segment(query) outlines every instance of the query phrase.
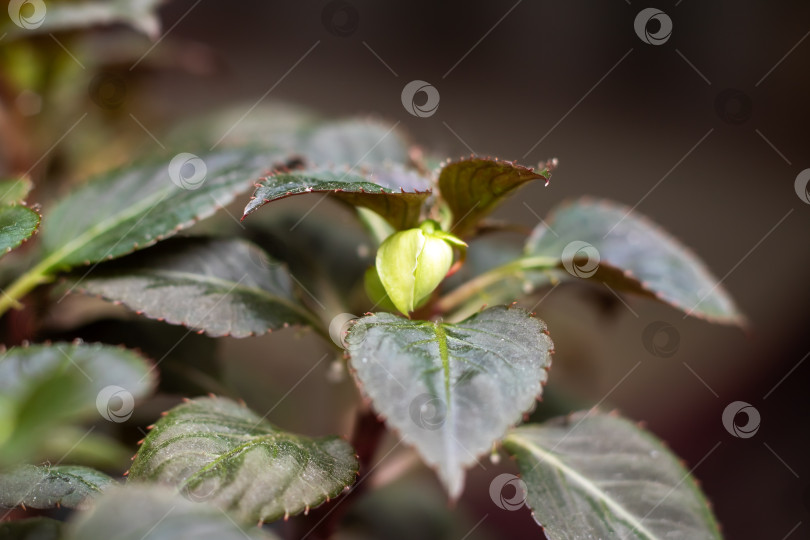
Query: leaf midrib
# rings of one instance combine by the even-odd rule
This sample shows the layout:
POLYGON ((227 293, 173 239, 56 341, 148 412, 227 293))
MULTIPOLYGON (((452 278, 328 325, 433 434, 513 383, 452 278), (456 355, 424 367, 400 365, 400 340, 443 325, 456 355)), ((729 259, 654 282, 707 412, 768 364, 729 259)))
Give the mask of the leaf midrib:
POLYGON ((540 461, 545 461, 559 470, 588 493, 600 500, 611 509, 637 532, 652 540, 660 540, 657 536, 646 528, 639 520, 608 494, 591 481, 567 465, 553 454, 545 451, 535 443, 517 434, 511 433, 505 439, 510 440, 523 447, 540 461))
POLYGON ((171 191, 172 187, 162 189, 149 197, 142 199, 140 203, 135 203, 126 210, 96 224, 46 257, 38 266, 47 271, 51 271, 70 255, 78 251, 89 244, 92 240, 111 230, 141 213, 146 208, 159 204, 171 191))
MULTIPOLYGON (((140 270, 140 274, 146 277, 150 277, 154 276, 168 278, 176 278, 205 284, 218 285, 226 288, 232 293, 237 290, 257 296, 261 296, 272 302, 281 304, 293 311, 308 319, 307 315, 302 311, 300 307, 291 302, 287 299, 276 295, 265 289, 247 286, 237 282, 226 279, 204 274, 198 274, 180 271, 159 269, 140 270)), ((138 274, 134 272, 120 276, 112 276, 108 279, 126 279, 138 274)))
POLYGON ((200 477, 205 473, 219 465, 233 458, 244 451, 254 446, 270 443, 271 444, 275 443, 280 439, 293 440, 292 437, 279 433, 272 433, 259 436, 255 436, 249 440, 223 453, 191 475, 185 480, 185 485, 190 486, 192 482, 200 477))
MULTIPOLYGON (((88 481, 83 477, 75 473, 72 473, 60 471, 51 471, 47 474, 51 474, 69 481, 70 480, 74 480, 78 483, 84 485, 87 489, 97 493, 101 493, 102 489, 98 485, 88 481)), ((60 501, 63 497, 60 497, 60 501)))

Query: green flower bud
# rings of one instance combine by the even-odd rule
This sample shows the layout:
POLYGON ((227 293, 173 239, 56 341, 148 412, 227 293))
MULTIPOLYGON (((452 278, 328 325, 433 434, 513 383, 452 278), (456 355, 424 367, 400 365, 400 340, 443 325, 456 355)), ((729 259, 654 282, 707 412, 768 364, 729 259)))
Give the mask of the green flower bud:
POLYGON ((444 278, 453 264, 453 246, 466 247, 464 242, 452 235, 441 231, 434 220, 425 220, 420 227, 394 233, 385 240, 378 249, 376 260, 376 267, 379 278, 390 300, 398 310, 407 315, 429 296, 444 278))

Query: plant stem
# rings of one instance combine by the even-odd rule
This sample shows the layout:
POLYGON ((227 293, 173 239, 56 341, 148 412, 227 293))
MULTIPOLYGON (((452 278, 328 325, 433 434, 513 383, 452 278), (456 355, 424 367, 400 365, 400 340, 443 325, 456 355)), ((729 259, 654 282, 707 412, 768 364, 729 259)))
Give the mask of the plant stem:
POLYGON ((20 299, 30 292, 39 285, 50 282, 54 279, 52 272, 53 262, 46 258, 34 267, 20 276, 10 287, 5 290, 0 300, 0 317, 12 307, 18 309, 22 307, 20 299))
POLYGON ((558 264, 559 259, 552 257, 523 257, 490 270, 473 278, 444 296, 437 302, 436 307, 440 312, 445 313, 452 311, 468 300, 480 293, 487 287, 518 272, 526 270, 541 270, 551 268, 558 264))
POLYGON ((394 230, 387 221, 378 214, 366 208, 358 207, 356 212, 361 223, 370 235, 378 247, 394 230))

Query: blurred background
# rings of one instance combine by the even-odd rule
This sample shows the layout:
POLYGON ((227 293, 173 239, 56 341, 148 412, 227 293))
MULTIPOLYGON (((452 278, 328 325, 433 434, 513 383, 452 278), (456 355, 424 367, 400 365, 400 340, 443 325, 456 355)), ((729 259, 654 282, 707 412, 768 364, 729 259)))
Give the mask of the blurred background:
MULTIPOLYGON (((810 4, 685 0, 645 3, 635 1, 384 2, 329 0, 298 2, 172 0, 159 5, 155 21, 137 16, 136 28, 105 24, 88 34, 57 28, 20 41, 17 26, 0 26, 0 56, 16 55, 15 71, 0 74, 1 169, 5 176, 30 170, 43 205, 89 175, 142 154, 165 151, 172 132, 221 108, 249 124, 252 113, 283 101, 328 118, 370 116, 405 133, 413 143, 438 156, 490 155, 532 166, 554 156, 560 161, 549 186, 530 184, 496 214, 532 228, 559 202, 585 195, 618 201, 653 219, 698 254, 735 299, 750 323, 747 329, 710 324, 641 298, 616 298, 601 288, 561 287, 538 299, 537 314, 547 321, 557 349, 546 395, 574 409, 598 405, 642 422, 666 442, 701 482, 729 539, 810 538, 810 402, 809 264, 810 196, 796 176, 810 167, 810 76, 810 4), (760 427, 752 437, 734 437, 721 423, 722 412, 735 400, 749 404, 760 414, 760 427), (413 116, 403 104, 402 89, 415 79, 435 87, 439 106, 427 116, 413 116), (674 327, 664 355, 643 338, 644 330, 660 320, 674 327), (635 24, 641 10, 650 6, 659 9, 635 24)), ((334 367, 313 335, 290 331, 257 338, 221 342, 217 358, 230 390, 258 411, 276 407, 268 419, 286 428, 312 434, 349 433, 356 390, 347 376, 335 383, 334 367)), ((369 537, 497 538, 538 535, 528 510, 509 512, 494 505, 486 490, 493 477, 515 465, 482 460, 471 472, 465 496, 451 509, 436 481, 425 470, 390 484, 345 517, 369 537)), ((75 301, 51 314, 53 332, 100 317, 90 301, 75 301)), ((325 204, 314 211, 350 230, 350 218, 325 204)), ((145 426, 165 403, 137 411, 145 426)), ((388 458, 411 467, 407 451, 388 458)), ((280 212, 313 202, 280 202, 280 212)), ((275 125, 271 115, 267 129, 283 129, 282 114, 275 125)), ((540 403, 534 418, 547 416, 540 403)))

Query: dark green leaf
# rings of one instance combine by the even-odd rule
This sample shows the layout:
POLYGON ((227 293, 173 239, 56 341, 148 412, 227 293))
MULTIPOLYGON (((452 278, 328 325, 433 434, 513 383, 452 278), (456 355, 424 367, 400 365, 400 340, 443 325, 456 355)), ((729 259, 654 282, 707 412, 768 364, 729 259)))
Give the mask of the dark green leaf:
POLYGON ((42 238, 47 258, 42 264, 49 272, 114 258, 148 246, 179 231, 208 216, 233 200, 236 195, 247 190, 278 158, 259 150, 230 148, 199 155, 200 161, 184 156, 165 159, 147 164, 132 166, 109 172, 83 186, 64 199, 49 212, 47 226, 43 231, 42 238), (204 178, 200 178, 192 171, 205 172, 204 178), (169 167, 173 160, 175 168, 170 176, 169 167))
POLYGON ((374 252, 371 248, 371 240, 354 217, 340 212, 312 213, 302 220, 304 211, 292 211, 285 207, 269 212, 260 212, 246 221, 248 237, 269 253, 271 257, 283 261, 305 289, 325 305, 339 306, 349 302, 366 269, 374 263, 374 252))
POLYGON ((323 171, 277 172, 261 181, 245 209, 243 218, 268 203, 284 198, 305 193, 318 193, 331 196, 350 205, 367 208, 382 216, 396 229, 406 229, 418 225, 422 205, 429 195, 429 192, 406 192, 385 187, 368 181, 364 177, 348 172, 342 173, 323 171))
POLYGON ((219 383, 222 373, 217 357, 218 341, 205 335, 189 332, 185 328, 147 319, 116 319, 109 318, 94 321, 80 327, 74 328, 55 334, 48 334, 42 337, 55 341, 73 338, 79 338, 88 342, 101 342, 135 348, 143 352, 146 356, 160 361, 159 391, 180 395, 204 395, 208 393, 228 394, 227 390, 219 383))
POLYGON ((97 499, 92 509, 76 516, 68 525, 65 540, 111 539, 120 540, 278 540, 278 537, 255 527, 243 529, 236 525, 226 513, 206 504, 198 504, 184 499, 172 489, 162 486, 128 485, 124 487, 112 487, 97 499))
POLYGON ((77 276, 71 282, 85 293, 100 295, 106 299, 119 302, 144 315, 201 330, 213 337, 224 336, 243 337, 260 334, 292 324, 310 324, 315 319, 294 297, 292 280, 285 267, 248 242, 235 239, 177 238, 96 268, 88 276, 77 276))
POLYGON ((45 509, 60 506, 75 508, 87 506, 85 499, 97 495, 114 482, 109 476, 88 467, 63 465, 55 466, 22 465, 0 473, 0 506, 11 508, 22 505, 32 508, 45 509))
POLYGON ((701 540, 720 539, 721 535, 707 502, 689 473, 660 441, 625 419, 592 411, 578 413, 566 418, 552 420, 541 425, 527 425, 514 429, 504 440, 504 447, 516 457, 528 494, 528 504, 533 508, 535 517, 550 539, 578 540, 584 538, 618 538, 642 540, 701 540))
POLYGON ((40 223, 40 217, 37 212, 24 206, 18 206, 0 206, 0 257, 20 245, 35 233, 40 223))
POLYGON ((17 204, 25 201, 33 186, 31 180, 27 177, 22 177, 15 180, 4 180, 0 181, 0 204, 5 205, 17 204))
POLYGON ((199 398, 179 405, 159 420, 144 441, 134 461, 129 474, 130 480, 149 480, 175 485, 192 500, 204 500, 233 513, 241 522, 268 521, 313 507, 340 494, 344 489, 354 483, 358 465, 352 448, 339 437, 310 438, 283 432, 243 406, 225 398, 199 398))
POLYGON ((63 526, 62 522, 53 519, 42 517, 35 517, 33 518, 23 519, 11 521, 0 522, 0 539, 7 540, 60 540, 63 526))
POLYGON ((480 220, 495 209, 508 196, 524 184, 533 180, 541 179, 548 183, 549 174, 544 171, 538 172, 511 162, 477 157, 448 163, 440 170, 438 182, 440 194, 451 210, 453 218, 450 231, 459 236, 463 236, 471 232, 480 220))
POLYGON ((689 314, 718 322, 740 324, 745 320, 723 287, 699 259, 676 240, 645 218, 624 207, 608 201, 581 200, 561 207, 546 220, 547 225, 539 224, 526 244, 527 256, 554 257, 561 260, 560 266, 564 268, 567 263, 573 273, 565 272, 563 276, 579 274, 584 277, 596 270, 591 278, 615 288, 649 296, 676 307, 689 314), (573 241, 588 244, 597 250, 599 266, 593 270, 583 265, 589 265, 588 252, 591 248, 584 246, 578 250, 571 248, 573 241))
POLYGON ((411 470, 392 481, 370 490, 362 498, 354 500, 341 523, 339 537, 358 539, 413 540, 418 539, 491 540, 495 538, 485 530, 488 526, 477 528, 475 523, 484 517, 447 504, 446 496, 440 491, 428 488, 430 481, 423 472, 411 470))
POLYGON ((347 340, 352 366, 360 383, 376 409, 385 417, 389 425, 399 431, 405 441, 415 446, 426 462, 434 467, 454 500, 463 490, 465 467, 469 466, 529 410, 540 395, 547 376, 552 346, 544 323, 521 309, 498 306, 481 312, 458 324, 408 320, 385 312, 360 318, 349 330, 347 340))

